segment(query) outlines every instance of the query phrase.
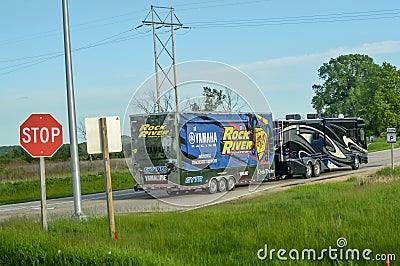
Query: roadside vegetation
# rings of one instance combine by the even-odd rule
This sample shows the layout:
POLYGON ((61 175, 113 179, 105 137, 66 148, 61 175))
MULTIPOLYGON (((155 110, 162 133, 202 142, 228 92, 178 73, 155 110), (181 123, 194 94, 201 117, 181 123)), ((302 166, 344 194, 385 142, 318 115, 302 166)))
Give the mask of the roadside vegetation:
MULTIPOLYGON (((286 265, 290 262, 294 265, 310 265, 315 262, 307 260, 292 261, 279 261, 276 254, 277 249, 292 250, 315 249, 318 253, 330 247, 337 248, 337 239, 346 238, 347 244, 343 249, 357 249, 361 252, 365 249, 372 249, 370 257, 374 259, 376 254, 394 253, 399 261, 398 248, 400 244, 400 237, 397 233, 400 208, 400 169, 385 169, 363 179, 353 177, 345 182, 314 184, 296 187, 280 192, 270 193, 247 199, 186 212, 116 215, 116 227, 119 238, 116 242, 110 238, 106 218, 91 218, 85 222, 78 222, 67 219, 49 221, 49 232, 42 232, 40 222, 23 219, 0 222, 0 265, 223 265, 286 265), (266 245, 269 251, 276 249, 272 261, 268 257, 263 261, 258 259, 257 252, 266 245)), ((367 261, 330 260, 326 252, 324 259, 317 264, 321 265, 364 265, 367 261)), ((383 261, 368 261, 368 265, 383 265, 383 261)))
MULTIPOLYGON (((372 152, 384 150, 387 150, 391 148, 391 144, 389 143, 387 143, 387 141, 386 137, 381 137, 379 138, 375 138, 373 142, 370 144, 368 144, 368 152, 372 152)), ((394 143, 394 148, 398 148, 400 147, 400 143, 398 142, 396 143, 394 143)))
MULTIPOLYGON (((40 200, 40 180, 36 179, 27 180, 13 181, 0 183, 0 205, 5 204, 27 202, 29 201, 40 200)), ((64 197, 73 196, 72 178, 70 177, 52 178, 46 178, 46 189, 47 199, 59 198, 64 197)), ((80 179, 81 183, 81 190, 82 194, 96 193, 105 191, 104 172, 97 172, 83 175, 82 174, 80 179)), ((129 189, 134 187, 134 181, 129 170, 123 171, 112 171, 112 186, 113 190, 129 189)))
MULTIPOLYGON (((36 200, 40 200, 40 187, 39 162, 37 158, 33 158, 28 154, 19 146, 0 147, 0 205, 5 204, 18 203, 36 200)), ((46 185, 46 193, 48 199, 73 196, 72 187, 71 166, 69 158, 69 144, 64 144, 53 157, 45 159, 46 185)), ((85 143, 79 144, 81 193, 86 194, 101 192, 105 192, 105 186, 102 155, 87 155, 85 143)), ((113 190, 117 190, 133 188, 134 181, 124 158, 124 153, 110 153, 111 158, 112 182, 113 190)))
MULTIPOLYGON (((40 184, 38 170, 38 162, 35 161, 29 162, 23 160, 25 151, 21 150, 22 157, 10 159, 0 157, 0 204, 7 204, 25 202, 40 199, 40 184)), ((70 169, 70 162, 62 160, 54 160, 46 159, 46 184, 47 198, 51 199, 69 196, 73 196, 72 187, 72 181, 70 169)), ((80 164, 81 174, 81 184, 82 194, 87 194, 101 192, 105 191, 104 183, 103 162, 99 157, 91 160, 86 160, 82 159, 80 164)), ((129 171, 124 158, 113 158, 111 161, 113 190, 128 189, 134 187, 134 181, 129 171)), ((386 138, 375 138, 373 142, 368 145, 368 151, 371 152, 388 149, 391 145, 387 143, 386 138)), ((20 151, 21 147, 6 149, 16 154, 15 150, 20 151)), ((399 148, 400 144, 396 143, 394 147, 399 148)))

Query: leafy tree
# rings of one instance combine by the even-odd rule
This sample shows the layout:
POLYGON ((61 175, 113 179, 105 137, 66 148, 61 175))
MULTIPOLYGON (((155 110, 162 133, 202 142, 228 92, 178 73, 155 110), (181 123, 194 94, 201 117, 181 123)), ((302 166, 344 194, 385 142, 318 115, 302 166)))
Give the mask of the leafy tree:
POLYGON ((325 63, 319 68, 318 73, 319 77, 323 80, 323 84, 314 84, 312 87, 316 95, 312 99, 312 104, 318 113, 335 114, 341 113, 350 116, 361 116, 365 118, 369 110, 368 109, 372 102, 375 86, 374 81, 379 71, 379 65, 375 64, 372 59, 366 55, 354 54, 342 55, 336 58, 332 58, 329 63, 325 63))
POLYGON ((218 109, 218 107, 222 105, 224 100, 226 97, 222 90, 218 90, 214 88, 211 88, 206 86, 204 87, 203 88, 203 96, 205 96, 204 112, 205 111, 214 111, 218 109))
POLYGON ((9 150, 5 156, 6 157, 9 159, 16 160, 22 160, 27 162, 31 162, 35 160, 35 159, 28 154, 21 146, 14 146, 9 150))
POLYGON ((318 70, 319 77, 323 80, 323 84, 314 84, 312 87, 315 93, 312 102, 313 107, 321 114, 337 114, 342 113, 348 116, 358 116, 364 118, 369 133, 379 135, 389 127, 400 128, 400 70, 388 63, 383 63, 382 66, 375 64, 371 58, 365 55, 352 54, 332 58, 328 63, 324 63, 318 70))
POLYGON ((216 89, 205 86, 203 87, 203 91, 202 93, 203 97, 199 98, 194 99, 196 100, 191 99, 187 100, 186 105, 181 109, 185 111, 189 110, 194 112, 209 111, 225 110, 224 106, 225 100, 227 96, 223 91, 221 88, 220 90, 216 89))
POLYGON ((377 79, 378 86, 374 94, 373 103, 371 110, 373 117, 371 123, 372 130, 374 134, 379 134, 383 132, 386 132, 386 128, 389 127, 400 128, 400 70, 393 66, 388 63, 383 63, 380 69, 379 75, 377 79))
POLYGON ((318 74, 323 83, 321 84, 314 84, 312 87, 315 93, 311 103, 318 113, 323 114, 343 114, 347 116, 360 117, 364 118, 367 125, 367 130, 371 133, 375 133, 376 129, 374 123, 376 120, 376 113, 373 108, 375 106, 374 99, 375 93, 383 80, 380 77, 381 69, 379 65, 374 63, 372 58, 366 55, 353 54, 343 55, 336 58, 332 58, 328 63, 324 63, 318 70, 318 74))

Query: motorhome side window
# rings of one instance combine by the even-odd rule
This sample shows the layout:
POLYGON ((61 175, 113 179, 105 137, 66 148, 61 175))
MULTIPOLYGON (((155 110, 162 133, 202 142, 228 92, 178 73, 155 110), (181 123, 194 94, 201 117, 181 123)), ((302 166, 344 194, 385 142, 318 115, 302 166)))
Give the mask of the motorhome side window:
POLYGON ((359 131, 359 138, 360 142, 364 143, 365 145, 365 130, 362 128, 360 128, 359 131))
POLYGON ((354 138, 356 137, 356 130, 354 129, 347 129, 346 133, 347 137, 354 138))

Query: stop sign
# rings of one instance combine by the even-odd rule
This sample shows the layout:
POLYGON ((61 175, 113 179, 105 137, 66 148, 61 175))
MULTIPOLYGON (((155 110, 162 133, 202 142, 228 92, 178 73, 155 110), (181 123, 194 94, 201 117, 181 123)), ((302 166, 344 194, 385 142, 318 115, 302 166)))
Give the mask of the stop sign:
POLYGON ((53 156, 56 151, 62 146, 63 142, 63 138, 62 125, 50 114, 31 114, 20 126, 20 145, 33 157, 49 157, 53 156))

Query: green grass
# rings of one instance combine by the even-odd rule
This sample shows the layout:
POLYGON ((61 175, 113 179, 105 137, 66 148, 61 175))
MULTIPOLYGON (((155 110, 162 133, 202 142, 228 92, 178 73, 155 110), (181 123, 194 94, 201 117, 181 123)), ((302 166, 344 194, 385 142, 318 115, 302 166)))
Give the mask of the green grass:
MULTIPOLYGON (((360 183, 355 177, 345 182, 308 185, 295 187, 285 191, 195 210, 188 212, 120 215, 116 215, 116 227, 119 237, 119 241, 113 241, 109 236, 106 218, 94 218, 84 222, 78 222, 62 219, 49 222, 49 232, 42 232, 40 223, 22 219, 0 223, 0 264, 11 265, 288 265, 384 265, 384 262, 370 261, 333 261, 326 259, 322 262, 300 261, 279 261, 275 255, 275 259, 262 261, 257 258, 257 251, 267 244, 269 250, 274 249, 314 249, 318 251, 329 247, 337 248, 336 242, 338 238, 343 237, 347 239, 349 249, 371 249, 373 254, 384 253, 395 253, 399 261, 400 236, 397 232, 398 228, 400 208, 400 181, 368 182, 360 183)), ((387 176, 398 176, 400 172, 383 171, 368 178, 375 180, 385 180, 387 176)))
MULTIPOLYGON (((36 200, 40 200, 40 180, 24 180, 22 181, 16 181, 0 183, 0 205, 3 204, 18 203, 36 200)), ((46 193, 48 199, 71 196, 73 195, 72 186, 72 177, 63 177, 61 178, 46 178, 46 193)), ((105 187, 104 172, 99 172, 97 173, 82 175, 80 179, 81 183, 81 190, 82 194, 86 194, 100 192, 105 192, 105 187)), ((122 189, 133 188, 134 182, 132 177, 129 171, 112 171, 112 186, 113 190, 118 190, 122 189)))
MULTIPOLYGON (((389 143, 387 143, 387 139, 385 138, 376 138, 378 139, 374 139, 374 142, 368 145, 368 152, 372 152, 377 151, 386 150, 391 148, 391 144, 389 143)), ((400 143, 398 142, 394 144, 394 148, 398 148, 400 147, 400 143)))

